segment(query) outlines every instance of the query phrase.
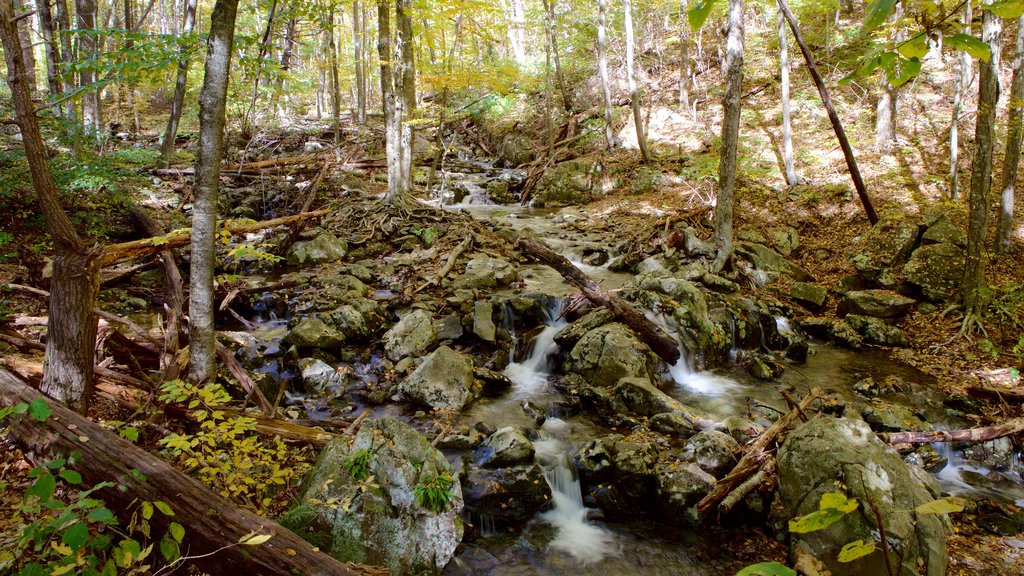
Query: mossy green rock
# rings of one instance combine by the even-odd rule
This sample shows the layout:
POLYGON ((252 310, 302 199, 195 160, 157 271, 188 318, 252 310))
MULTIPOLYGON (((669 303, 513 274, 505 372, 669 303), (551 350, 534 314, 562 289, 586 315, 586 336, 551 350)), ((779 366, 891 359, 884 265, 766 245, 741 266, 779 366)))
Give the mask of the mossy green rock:
POLYGON ((880 318, 893 318, 899 316, 908 311, 916 304, 915 300, 889 290, 875 289, 871 290, 851 291, 844 295, 837 308, 837 312, 841 316, 848 314, 856 314, 880 318))
POLYGON ((926 299, 933 302, 943 302, 951 298, 958 290, 963 277, 966 256, 966 252, 961 248, 950 243, 942 243, 919 247, 904 268, 904 275, 909 282, 919 288, 926 299))
POLYGON ((652 371, 653 363, 649 349, 625 325, 618 323, 611 323, 599 327, 585 334, 568 354, 564 367, 565 371, 579 374, 593 386, 609 388, 618 383, 621 378, 630 377, 649 377, 652 371))
POLYGON ((855 246, 855 252, 852 258, 852 263, 862 277, 875 281, 887 270, 907 261, 916 244, 919 230, 918 225, 909 219, 899 215, 883 217, 861 237, 855 246))
POLYGON ((296 242, 289 250, 287 256, 287 263, 291 265, 314 265, 337 261, 345 257, 349 247, 345 241, 325 231, 311 240, 296 242))
POLYGON ((318 318, 307 317, 302 319, 289 331, 284 340, 287 345, 295 346, 300 349, 323 349, 332 350, 341 346, 345 341, 345 335, 318 318))
POLYGON ((535 206, 550 206, 581 205, 593 200, 596 180, 597 167, 592 161, 585 159, 576 159, 558 164, 544 172, 532 194, 533 202, 535 206))
POLYGON ((383 335, 384 348, 389 358, 393 361, 397 361, 407 356, 421 354, 437 341, 437 336, 430 313, 421 309, 409 311, 390 329, 383 335))
POLYGON ((446 346, 441 346, 425 359, 408 378, 399 384, 399 392, 403 399, 432 409, 461 409, 478 395, 480 390, 474 378, 473 360, 470 356, 457 352, 446 346))

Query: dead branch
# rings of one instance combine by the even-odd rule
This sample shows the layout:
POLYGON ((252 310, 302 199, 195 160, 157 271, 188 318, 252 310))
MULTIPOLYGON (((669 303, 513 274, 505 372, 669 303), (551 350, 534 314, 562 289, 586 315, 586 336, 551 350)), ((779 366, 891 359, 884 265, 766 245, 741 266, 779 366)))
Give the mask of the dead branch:
POLYGON ((883 433, 878 433, 879 438, 889 444, 919 444, 937 442, 982 442, 1024 432, 1024 418, 1014 418, 1003 423, 991 426, 949 431, 907 431, 883 433))

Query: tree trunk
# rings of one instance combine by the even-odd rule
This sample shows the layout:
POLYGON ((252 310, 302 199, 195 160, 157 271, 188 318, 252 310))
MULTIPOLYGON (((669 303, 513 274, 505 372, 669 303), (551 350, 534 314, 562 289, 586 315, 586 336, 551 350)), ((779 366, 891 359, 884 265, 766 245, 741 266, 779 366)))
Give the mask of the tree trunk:
MULTIPOLYGON (((950 130, 950 191, 951 199, 957 200, 959 195, 958 185, 959 177, 959 158, 958 125, 962 108, 962 101, 971 83, 973 71, 973 58, 965 51, 959 51, 958 56, 958 76, 955 87, 952 120, 950 130)), ((971 35, 972 11, 970 1, 964 4, 963 23, 963 34, 971 35)))
POLYGON ((989 45, 991 55, 989 61, 980 67, 978 107, 976 120, 975 147, 972 165, 966 265, 961 290, 963 309, 967 316, 979 314, 984 304, 983 292, 985 287, 984 270, 984 244, 987 232, 989 194, 991 186, 992 162, 995 131, 996 108, 999 97, 999 58, 1001 39, 1001 20, 987 9, 983 13, 982 40, 989 45))
POLYGON ((293 56, 293 51, 296 40, 296 30, 297 22, 296 18, 290 18, 286 24, 280 61, 280 71, 276 79, 273 100, 275 104, 278 118, 284 118, 286 113, 286 105, 289 100, 287 96, 283 97, 285 81, 288 72, 291 68, 291 63, 293 56))
POLYGON ((630 92, 631 104, 638 143, 643 163, 650 163, 651 159, 646 140, 640 98, 636 83, 634 65, 634 35, 632 19, 632 9, 631 0, 623 0, 626 49, 626 63, 628 88, 630 92))
POLYGON ((36 0, 37 12, 40 30, 44 40, 44 51, 46 66, 48 86, 51 96, 57 98, 63 91, 63 86, 58 71, 62 61, 57 42, 54 37, 54 25, 49 0, 36 0))
POLYGON ((502 5, 504 9, 508 30, 508 36, 513 58, 517 64, 522 65, 526 63, 526 57, 525 34, 524 26, 525 22, 525 0, 502 0, 502 5))
POLYGON ((37 80, 35 70, 35 58, 33 46, 33 33, 31 25, 31 18, 20 18, 17 22, 17 27, 19 38, 21 45, 21 56, 24 63, 26 75, 26 82, 31 94, 35 94, 38 89, 37 80))
POLYGON ((689 25, 687 17, 687 0, 680 0, 680 27, 679 31, 680 37, 680 67, 679 90, 679 106, 682 113, 693 115, 695 122, 695 107, 691 111, 690 94, 690 84, 692 63, 689 52, 689 25))
MULTIPOLYGON (((896 87, 891 84, 883 74, 880 80, 881 95, 876 105, 876 128, 875 143, 878 150, 884 152, 891 152, 896 144, 897 140, 897 107, 898 91, 896 87)), ((895 23, 899 21, 903 15, 902 2, 896 2, 895 9, 889 22, 895 23)), ((901 44, 903 34, 897 30, 894 34, 890 34, 891 44, 897 46, 901 44)))
POLYGON ((733 245, 733 211, 736 176, 742 90, 744 47, 743 13, 744 5, 743 0, 730 0, 729 7, 727 43, 726 47, 725 90, 723 97, 723 115, 721 137, 722 145, 720 154, 718 176, 718 188, 715 215, 714 243, 718 251, 712 266, 712 271, 716 273, 721 271, 731 257, 733 245))
POLYGON ((560 57, 558 48, 556 28, 556 21, 555 0, 543 0, 543 3, 546 15, 545 20, 546 31, 554 65, 555 77, 558 85, 562 100, 562 105, 566 112, 571 112, 572 108, 571 104, 570 95, 565 82, 560 62, 560 57))
MULTIPOLYGON (((254 82, 252 95, 248 111, 243 117, 242 128, 242 134, 247 137, 249 136, 257 113, 256 109, 259 95, 259 89, 263 66, 263 62, 268 54, 272 32, 275 21, 277 2, 276 0, 272 0, 269 10, 267 21, 261 40, 256 66, 254 82)), ((333 35, 332 37, 332 47, 333 45, 333 35)), ((331 15, 333 19, 333 11, 331 15)))
POLYGON ((604 100, 605 133, 607 145, 610 151, 615 145, 615 138, 612 125, 612 114, 611 91, 607 63, 606 22, 607 0, 597 0, 599 11, 597 33, 598 31, 597 41, 599 70, 604 100))
POLYGON ((1022 136, 1022 119, 1024 119, 1024 71, 1024 15, 1018 19, 1016 47, 1009 105, 1010 116, 1008 122, 1007 140, 1003 174, 1001 199, 995 248, 997 252, 1002 253, 1009 251, 1011 241, 1015 194, 1015 187, 1021 150, 1022 136))
POLYGON ((779 6, 790 27, 796 41, 802 52, 810 74, 822 99, 838 141, 843 152, 853 183, 868 219, 873 226, 879 219, 874 209, 862 178, 852 149, 847 138, 845 131, 832 103, 828 90, 824 83, 813 58, 800 32, 799 28, 786 0, 778 0, 779 6))
POLYGON ((53 273, 45 359, 46 368, 41 389, 49 395, 78 410, 86 409, 92 386, 93 355, 98 321, 93 310, 99 287, 99 268, 98 251, 88 249, 83 239, 79 237, 61 204, 27 84, 27 77, 15 19, 13 0, 0 0, 0 38, 3 44, 16 122, 20 129, 33 184, 46 224, 54 243, 53 273))
POLYGON ((385 141, 388 183, 385 199, 389 201, 401 195, 401 123, 399 106, 401 98, 395 98, 395 85, 391 51, 390 10, 388 0, 377 0, 378 18, 378 50, 383 113, 385 118, 385 141))
POLYGON ((217 209, 225 117, 226 96, 229 79, 238 0, 217 0, 212 13, 203 86, 199 95, 200 111, 200 131, 196 165, 191 262, 189 318, 190 344, 190 380, 195 383, 211 381, 216 373, 216 362, 213 283, 216 255, 215 249, 217 209))
MULTIPOLYGON (((92 132, 98 136, 101 130, 101 125, 99 101, 99 89, 91 88, 85 90, 82 95, 82 123, 86 130, 92 132)), ((76 0, 77 26, 79 30, 91 31, 96 29, 96 16, 97 6, 95 0, 76 0)), ((79 52, 77 58, 82 61, 97 60, 99 56, 97 46, 97 37, 91 34, 79 34, 78 39, 79 52)), ((96 81, 95 71, 86 66, 79 72, 79 87, 84 89, 96 81)))
POLYGON ((783 152, 786 183, 791 186, 805 181, 796 173, 793 153, 791 119, 791 110, 788 47, 788 37, 784 17, 780 9, 778 16, 778 34, 780 46, 780 66, 783 134, 783 152))
POLYGON ((340 97, 340 85, 337 58, 337 47, 334 30, 334 15, 333 10, 328 10, 329 13, 324 16, 324 22, 326 35, 328 63, 330 80, 330 95, 332 115, 332 128, 335 144, 340 144, 340 110, 341 106, 340 97))
MULTIPOLYGON (((184 101, 190 59, 186 56, 186 52, 183 48, 179 54, 174 95, 172 103, 172 107, 162 145, 162 164, 165 169, 169 166, 173 155, 175 141, 184 101)), ((197 0, 185 0, 183 30, 182 34, 188 36, 192 31, 195 24, 197 0)))
POLYGON ((366 64, 364 59, 363 46, 365 41, 362 26, 362 11, 359 0, 353 0, 353 31, 354 35, 353 58, 355 68, 356 96, 357 107, 356 112, 356 121, 360 126, 365 125, 367 105, 366 98, 366 64))
POLYGON ((396 0, 396 14, 397 42, 395 58, 401 60, 401 82, 400 91, 402 99, 401 147, 402 187, 404 194, 412 191, 412 178, 414 130, 412 121, 416 108, 416 95, 415 64, 412 21, 412 5, 411 0, 396 0))
MULTIPOLYGON (((76 57, 68 30, 70 30, 70 18, 67 7, 66 0, 54 0, 53 4, 55 17, 54 30, 59 38, 61 49, 61 62, 70 62, 76 57)), ((75 88, 75 79, 73 75, 59 69, 58 73, 61 79, 64 90, 70 91, 75 88)), ((64 116, 73 121, 76 117, 76 107, 74 99, 67 99, 64 104, 64 116)))

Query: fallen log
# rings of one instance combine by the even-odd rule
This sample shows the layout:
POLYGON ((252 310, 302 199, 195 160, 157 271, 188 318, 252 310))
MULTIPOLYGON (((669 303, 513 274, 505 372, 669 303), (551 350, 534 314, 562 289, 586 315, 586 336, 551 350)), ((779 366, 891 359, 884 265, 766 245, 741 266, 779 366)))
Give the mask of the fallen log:
POLYGON ((471 247, 473 240, 472 235, 469 235, 460 242, 451 253, 442 267, 435 276, 420 286, 416 290, 417 293, 427 288, 432 285, 437 284, 441 279, 445 278, 454 266, 461 254, 471 247))
POLYGON ((537 241, 521 236, 516 244, 517 248, 530 259, 553 268, 571 285, 580 290, 587 299, 610 310, 618 320, 630 328, 662 359, 669 365, 674 365, 680 358, 679 344, 634 306, 628 302, 602 289, 591 279, 568 260, 537 241))
POLYGON ((245 370, 237 361, 229 350, 221 344, 217 342, 216 347, 216 353, 218 357, 229 369, 232 374, 247 393, 247 398, 254 398, 266 417, 270 417, 274 412, 274 408, 257 385, 245 370))
MULTIPOLYGON (((197 481, 184 475, 168 463, 37 392, 5 370, 0 370, 0 406, 44 400, 53 413, 41 422, 25 414, 9 416, 9 436, 35 465, 78 451, 81 455, 75 468, 88 486, 111 480, 116 486, 93 494, 123 518, 127 518, 129 508, 138 501, 165 501, 172 506, 175 521, 185 527, 185 539, 181 548, 198 568, 211 574, 231 574, 246 573, 272 576, 309 575, 356 575, 364 572, 346 565, 319 551, 312 545, 277 523, 237 507, 197 481), (241 547, 238 542, 252 533, 272 535, 264 544, 241 547)), ((151 520, 158 533, 166 529, 165 518, 151 520)))
POLYGON ((1024 418, 1014 418, 1003 423, 991 426, 949 431, 907 431, 883 433, 877 433, 880 439, 889 444, 919 444, 937 442, 982 442, 1024 432, 1024 418))
MULTIPOLYGON (((191 242, 191 228, 173 231, 165 235, 105 246, 99 260, 101 267, 109 266, 115 263, 186 246, 191 242)), ((221 229, 233 234, 242 234, 279 226, 288 225, 309 219, 321 217, 329 213, 329 209, 311 212, 301 213, 264 221, 247 221, 229 220, 221 222, 221 229)))
POLYGON ((751 442, 745 454, 729 474, 717 482, 714 489, 697 503, 697 512, 702 519, 708 517, 713 510, 717 509, 730 493, 737 489, 749 478, 761 470, 767 458, 769 448, 785 430, 789 428, 799 417, 802 412, 806 412, 814 401, 820 397, 821 391, 814 387, 798 406, 780 418, 760 436, 751 442))
POLYGON ((979 385, 969 385, 966 390, 971 396, 980 396, 990 398, 995 398, 1000 400, 1024 401, 1024 389, 1013 389, 996 387, 979 385))

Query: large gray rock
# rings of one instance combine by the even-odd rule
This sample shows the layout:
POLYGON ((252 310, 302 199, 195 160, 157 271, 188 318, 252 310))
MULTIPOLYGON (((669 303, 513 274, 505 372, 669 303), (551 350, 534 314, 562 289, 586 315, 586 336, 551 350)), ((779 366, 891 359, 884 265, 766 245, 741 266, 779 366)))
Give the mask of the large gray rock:
POLYGON ((514 166, 525 164, 533 160, 536 147, 533 141, 526 135, 518 131, 513 131, 504 136, 498 150, 499 157, 514 166))
POLYGON ((479 256, 468 261, 464 274, 457 278, 452 285, 453 289, 483 289, 494 288, 498 286, 507 286, 518 279, 518 273, 514 265, 502 259, 479 256))
POLYGON ((378 302, 365 298, 358 298, 330 312, 329 318, 332 325, 345 336, 346 341, 367 341, 379 331, 385 322, 385 310, 378 302))
POLYGON ((834 576, 887 574, 881 550, 849 563, 839 563, 836 556, 845 544, 858 540, 878 541, 877 519, 867 502, 873 502, 880 509, 890 550, 890 560, 900 576, 942 576, 946 574, 947 561, 944 520, 938 516, 915 514, 912 509, 934 498, 924 484, 931 481, 925 473, 904 463, 895 451, 880 441, 866 423, 854 420, 818 417, 802 425, 789 435, 780 449, 778 458, 779 488, 782 502, 790 518, 817 511, 822 494, 840 491, 861 502, 856 510, 826 529, 808 533, 791 535, 791 549, 802 548, 824 563, 834 576))
POLYGON ((580 205, 591 201, 594 197, 594 191, 600 169, 593 161, 585 158, 581 158, 557 164, 544 172, 532 194, 533 204, 538 207, 549 206, 580 205))
POLYGON ((299 360, 298 365, 303 383, 308 391, 324 396, 337 397, 344 395, 347 385, 346 371, 339 370, 319 359, 306 358, 299 360))
POLYGON ((399 392, 403 399, 435 409, 461 409, 478 395, 479 391, 474 379, 474 368, 472 358, 464 354, 457 352, 446 346, 441 346, 429 355, 410 376, 400 383, 399 392))
POLYGON ((826 289, 811 283, 801 282, 794 282, 790 289, 790 298, 801 305, 810 310, 819 310, 823 305, 827 297, 828 293, 826 289))
POLYGON ((425 351, 436 342, 437 338, 430 313, 424 310, 416 309, 403 316, 400 321, 384 334, 383 339, 385 351, 392 361, 398 361, 406 356, 417 355, 425 351))
POLYGON ((891 268, 907 261, 916 243, 919 231, 916 223, 902 216, 885 216, 863 235, 854 247, 855 252, 852 258, 853 265, 864 278, 876 280, 891 268))
POLYGON ((879 318, 894 318, 908 311, 916 304, 915 300, 889 290, 876 289, 872 290, 851 291, 845 294, 837 308, 838 314, 842 316, 849 314, 857 314, 879 318))
POLYGON ((308 317, 300 319, 284 338, 285 345, 293 345, 300 349, 335 349, 341 346, 345 340, 345 335, 317 318, 308 317))
POLYGON ((541 467, 535 463, 492 470, 483 468, 472 468, 463 483, 466 508, 475 517, 488 517, 497 523, 515 525, 527 522, 539 511, 551 504, 551 490, 544 477, 541 467))
POLYGON ((677 412, 683 410, 683 404, 656 388, 647 377, 626 377, 619 380, 613 391, 612 400, 618 412, 644 416, 650 416, 670 412, 677 412))
POLYGON ((459 514, 463 507, 461 486, 449 463, 428 439, 401 421, 390 419, 365 421, 353 440, 340 438, 327 444, 304 482, 297 505, 282 517, 281 523, 340 561, 387 566, 392 574, 431 575, 438 573, 451 559, 463 535, 463 526, 459 514), (427 509, 415 496, 417 486, 438 478, 440 484, 449 484, 450 505, 442 511, 427 509), (365 459, 367 476, 354 478, 352 462, 365 459))
POLYGON ((734 438, 726 433, 714 430, 707 430, 699 433, 689 438, 683 448, 680 457, 685 460, 693 462, 703 470, 716 478, 722 478, 732 470, 738 462, 738 454, 742 453, 742 448, 734 438))
POLYGON ((844 320, 852 329, 862 336, 864 342, 883 346, 900 347, 908 347, 909 343, 905 335, 899 328, 889 325, 883 319, 849 313, 844 320))
POLYGON ((741 242, 736 247, 736 253, 751 264, 755 269, 765 274, 764 280, 769 282, 785 276, 797 281, 808 281, 812 279, 809 273, 770 248, 761 244, 750 242, 741 242))
POLYGON ((966 246, 964 234, 961 229, 953 224, 944 214, 928 227, 922 236, 922 241, 928 243, 947 243, 962 247, 966 246))
POLYGON ((482 466, 492 468, 511 466, 532 462, 535 452, 534 446, 522 431, 514 427, 505 427, 496 431, 484 441, 482 445, 477 449, 477 463, 482 466))
POLYGON ((297 242, 289 249, 286 260, 289 265, 314 265, 337 261, 345 257, 348 247, 345 241, 327 232, 322 232, 311 240, 297 242))
POLYGON ((489 301, 482 301, 474 303, 473 318, 473 333, 482 340, 493 343, 496 337, 496 327, 493 320, 493 304, 489 301))
POLYGON ((567 372, 577 373, 595 387, 612 387, 625 377, 648 377, 651 372, 652 363, 651 354, 646 346, 625 326, 619 323, 611 323, 599 327, 587 333, 573 348, 568 355, 564 367, 567 372))
POLYGON ((910 260, 904 268, 904 275, 908 282, 920 288, 923 295, 932 302, 942 302, 951 298, 958 290, 963 277, 966 255, 965 250, 951 243, 941 243, 921 247, 915 250, 910 260))
POLYGON ((659 471, 657 475, 657 495, 659 503, 663 506, 662 513, 671 518, 677 523, 688 524, 697 524, 698 518, 695 508, 696 504, 705 496, 713 490, 717 482, 716 478, 709 474, 693 463, 683 463, 682 465, 659 471))
POLYGON ((903 405, 876 398, 861 409, 861 417, 875 430, 881 432, 893 432, 905 430, 920 431, 931 430, 932 426, 920 418, 913 409, 903 405))

